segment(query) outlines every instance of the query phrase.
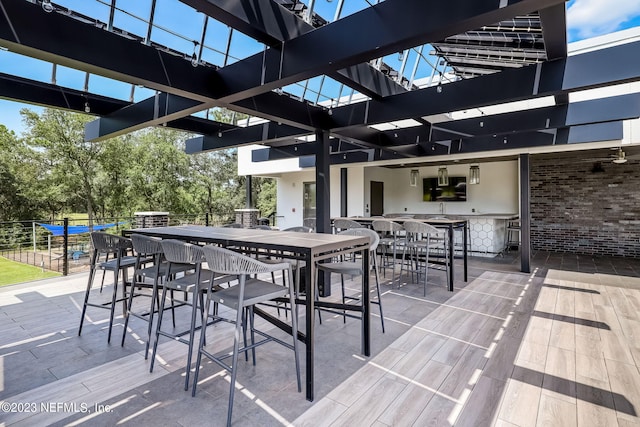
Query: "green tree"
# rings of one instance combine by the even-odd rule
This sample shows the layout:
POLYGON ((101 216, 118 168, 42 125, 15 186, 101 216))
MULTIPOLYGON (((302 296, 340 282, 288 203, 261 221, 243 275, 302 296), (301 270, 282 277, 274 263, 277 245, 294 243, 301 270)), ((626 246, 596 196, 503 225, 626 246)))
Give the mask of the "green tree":
POLYGON ((96 183, 96 196, 95 209, 99 217, 104 219, 131 215, 132 204, 130 198, 129 190, 132 180, 132 169, 134 146, 136 139, 134 134, 131 134, 109 140, 104 146, 100 159, 100 167, 97 172, 96 183))
POLYGON ((93 225, 95 186, 95 181, 102 144, 84 142, 84 124, 91 119, 87 116, 53 109, 47 109, 40 115, 28 109, 22 109, 21 113, 29 129, 26 136, 26 143, 37 151, 42 150, 51 168, 47 171, 51 174, 49 184, 54 187, 64 195, 68 205, 82 205, 89 218, 89 225, 93 225))
POLYGON ((254 178, 255 182, 253 184, 256 189, 256 196, 255 198, 256 208, 260 210, 262 216, 266 216, 276 212, 277 192, 276 180, 271 178, 254 178))
POLYGON ((234 215, 234 209, 244 206, 244 178, 237 177, 237 150, 220 150, 213 152, 200 153, 191 156, 191 164, 194 175, 195 188, 194 193, 196 203, 211 215, 217 216, 226 222, 231 220, 234 215))
POLYGON ((136 210, 164 210, 177 213, 193 213, 198 210, 191 195, 192 187, 189 156, 183 150, 185 134, 181 132, 164 128, 152 128, 135 133, 136 144, 133 149, 130 162, 131 182, 128 193, 132 208, 136 210))
MULTIPOLYGON (((164 210, 178 214, 199 214, 206 212, 225 221, 232 220, 235 209, 245 206, 245 178, 237 176, 237 150, 232 148, 188 156, 184 151, 184 142, 189 134, 161 127, 147 129, 97 143, 84 142, 84 125, 93 117, 59 110, 47 109, 41 114, 25 109, 21 112, 28 129, 22 140, 0 125, 0 219, 56 218, 61 212, 82 212, 88 214, 90 225, 97 218, 103 219, 131 215, 137 210, 164 210)), ((264 216, 275 210, 275 181, 254 177, 255 203, 264 216)), ((217 121, 236 124, 246 120, 247 116, 216 107, 209 114, 217 121)))
POLYGON ((0 221, 6 221, 23 219, 35 214, 34 204, 28 199, 22 190, 26 187, 24 177, 27 171, 31 166, 24 155, 25 151, 22 146, 22 142, 18 139, 14 133, 7 130, 6 126, 0 125, 0 221))

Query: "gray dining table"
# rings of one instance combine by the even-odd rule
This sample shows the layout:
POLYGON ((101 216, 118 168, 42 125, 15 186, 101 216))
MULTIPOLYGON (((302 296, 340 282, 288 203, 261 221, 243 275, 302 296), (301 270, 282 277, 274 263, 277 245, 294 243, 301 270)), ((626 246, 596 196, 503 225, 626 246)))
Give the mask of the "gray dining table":
MULTIPOLYGON (((369 276, 365 274, 362 280, 362 305, 315 301, 314 294, 316 283, 316 263, 320 261, 344 254, 361 252, 364 265, 369 264, 369 238, 365 236, 350 236, 319 233, 305 233, 269 230, 229 228, 191 225, 132 229, 126 234, 134 233, 166 239, 178 239, 193 243, 215 244, 245 252, 256 253, 263 251, 275 251, 281 256, 305 261, 304 275, 306 288, 306 298, 296 300, 306 306, 305 332, 296 331, 299 339, 305 343, 306 351, 306 399, 312 402, 314 398, 315 319, 314 314, 316 307, 335 308, 361 312, 362 320, 361 337, 361 351, 363 355, 370 356, 370 311, 369 276)), ((293 333, 287 325, 277 319, 262 312, 263 317, 278 327, 293 333)))

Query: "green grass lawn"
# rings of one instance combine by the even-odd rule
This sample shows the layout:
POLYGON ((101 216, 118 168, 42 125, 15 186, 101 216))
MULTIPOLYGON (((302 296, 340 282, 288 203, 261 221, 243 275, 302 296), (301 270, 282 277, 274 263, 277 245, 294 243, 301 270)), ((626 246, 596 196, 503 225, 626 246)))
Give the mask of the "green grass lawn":
POLYGON ((34 280, 42 279, 51 277, 60 276, 60 273, 53 272, 46 270, 43 273, 41 268, 9 260, 3 257, 0 257, 0 286, 11 284, 26 282, 34 280))

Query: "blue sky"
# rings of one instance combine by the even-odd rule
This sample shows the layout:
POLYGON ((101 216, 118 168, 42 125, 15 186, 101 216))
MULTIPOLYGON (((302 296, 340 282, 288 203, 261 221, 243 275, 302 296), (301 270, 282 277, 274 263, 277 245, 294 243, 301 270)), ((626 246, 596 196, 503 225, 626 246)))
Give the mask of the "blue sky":
MULTIPOLYGON (((640 25, 640 0, 570 0, 567 4, 567 29, 569 42, 585 39, 640 25)), ((201 26, 183 24, 199 20, 194 11, 179 2, 168 0, 158 0, 158 5, 155 23, 170 31, 156 30, 152 37, 156 41, 181 51, 188 51, 193 48, 191 42, 171 34, 172 30, 184 34, 184 27, 191 28, 193 34, 187 34, 188 38, 197 39, 201 26)), ((44 81, 50 80, 50 65, 34 60, 21 59, 19 62, 14 54, 0 50, 0 71, 44 81)), ((40 107, 0 99, 0 123, 20 135, 25 129, 19 112, 23 107, 38 111, 40 107)), ((88 15, 95 16, 106 22, 108 10, 105 2, 80 0, 55 0, 56 3, 88 15)), ((99 77, 92 75, 91 90, 95 92, 124 99, 128 98, 128 85, 106 81, 101 82, 99 77)), ((63 86, 81 90, 84 82, 84 73, 59 67, 57 83, 63 86)), ((239 57, 245 57, 258 51, 261 47, 245 36, 236 32, 232 39, 239 57)), ((116 25, 138 34, 144 35, 146 25, 122 12, 117 18, 116 25)), ((219 64, 220 58, 219 50, 225 49, 212 37, 204 43, 214 48, 203 54, 203 58, 213 63, 219 64)), ((332 11, 333 3, 323 2, 316 2, 319 14, 329 20, 333 20, 332 11)), ((149 0, 137 0, 127 5, 135 5, 140 9, 131 11, 144 17, 144 11, 149 9, 149 0)), ((362 8, 358 3, 364 0, 344 3, 353 6, 353 10, 344 10, 343 15, 352 13, 362 8)), ((137 101, 151 95, 150 91, 138 90, 135 97, 137 101)), ((222 42, 226 41, 226 37, 218 37, 222 42)))

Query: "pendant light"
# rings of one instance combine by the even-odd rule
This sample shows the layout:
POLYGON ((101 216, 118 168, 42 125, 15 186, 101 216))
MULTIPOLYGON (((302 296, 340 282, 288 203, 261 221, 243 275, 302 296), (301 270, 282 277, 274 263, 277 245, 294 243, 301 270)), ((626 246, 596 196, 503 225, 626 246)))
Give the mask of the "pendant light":
POLYGON ((412 169, 410 172, 410 186, 412 187, 416 187, 418 182, 419 176, 419 170, 415 169, 412 169))
POLYGON ((475 185, 480 183, 480 172, 479 165, 472 165, 471 167, 470 165, 469 176, 469 184, 475 185))
POLYGON ((448 167, 444 166, 438 169, 438 185, 441 186, 447 186, 449 185, 449 181, 447 168, 448 167))

